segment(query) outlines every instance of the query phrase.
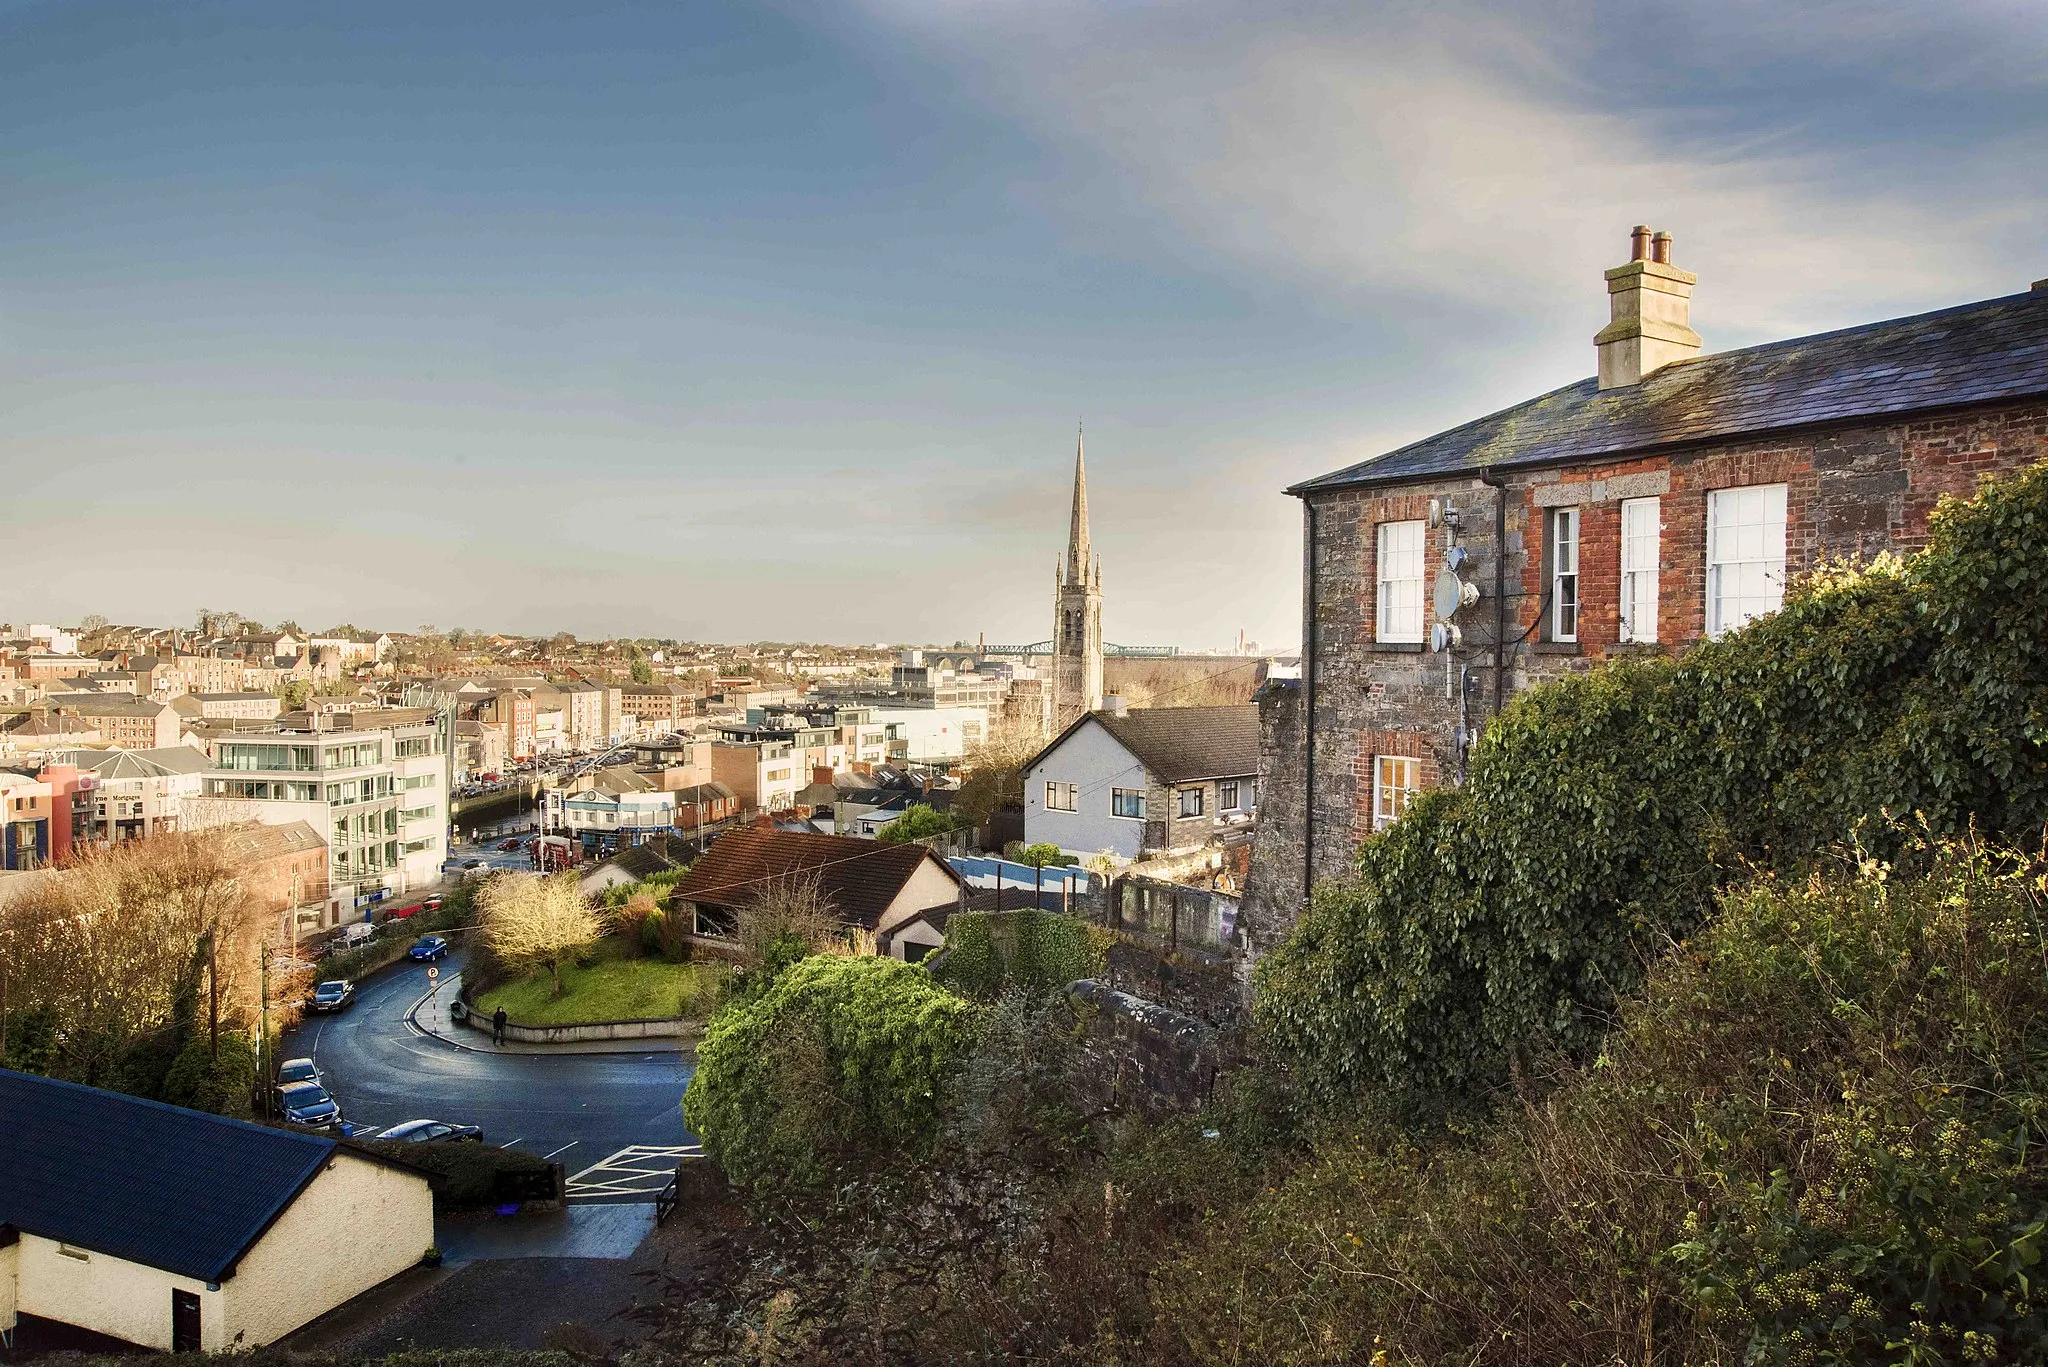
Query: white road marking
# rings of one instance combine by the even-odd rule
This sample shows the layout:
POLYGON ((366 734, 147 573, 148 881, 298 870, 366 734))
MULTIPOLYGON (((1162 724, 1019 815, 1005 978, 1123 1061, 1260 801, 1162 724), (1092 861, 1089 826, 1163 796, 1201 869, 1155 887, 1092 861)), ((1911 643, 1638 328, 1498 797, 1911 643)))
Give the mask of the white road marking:
POLYGON ((502 1147, 511 1148, 524 1140, 522 1136, 506 1142, 502 1147))
POLYGON ((651 1200, 665 1189, 680 1162, 703 1157, 701 1145, 667 1146, 638 1145, 630 1146, 575 1174, 567 1180, 565 1195, 571 1198, 626 1200, 651 1200))
POLYGON ((571 1147, 577 1146, 581 1141, 573 1141, 552 1152, 543 1156, 544 1159, 551 1159, 571 1147))

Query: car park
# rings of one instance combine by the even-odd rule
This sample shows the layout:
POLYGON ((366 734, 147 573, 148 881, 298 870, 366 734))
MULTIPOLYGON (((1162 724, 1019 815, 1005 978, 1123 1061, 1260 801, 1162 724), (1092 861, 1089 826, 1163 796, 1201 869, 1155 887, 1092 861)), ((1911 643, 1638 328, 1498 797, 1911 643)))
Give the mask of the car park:
POLYGON ((342 1122, 342 1112, 339 1104, 320 1083, 308 1081, 280 1087, 277 1093, 281 1114, 288 1123, 311 1128, 325 1128, 342 1122))
POLYGON ((279 1065, 276 1082, 280 1088, 298 1083, 309 1082, 319 1083, 323 1079, 313 1060, 306 1058, 289 1059, 279 1065))
POLYGON ((483 1132, 479 1126, 454 1124, 427 1119, 417 1119, 395 1125, 373 1136, 377 1140, 391 1142, 456 1142, 461 1141, 482 1142, 483 1132))
POLYGON ((344 979, 336 979, 318 983, 307 1004, 308 1010, 314 1012, 334 1012, 342 1010, 352 1004, 355 998, 355 990, 352 982, 344 979))
POLYGON ((411 960, 419 962, 429 962, 446 956, 450 947, 449 942, 443 937, 436 935, 428 935, 417 940, 408 950, 408 956, 411 960))

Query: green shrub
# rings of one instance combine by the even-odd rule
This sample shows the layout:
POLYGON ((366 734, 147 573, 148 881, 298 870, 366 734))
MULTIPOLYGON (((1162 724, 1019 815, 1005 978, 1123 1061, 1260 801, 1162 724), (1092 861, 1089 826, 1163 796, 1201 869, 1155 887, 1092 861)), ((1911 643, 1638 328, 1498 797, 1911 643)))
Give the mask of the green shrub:
POLYGON ((958 912, 947 921, 945 951, 933 972, 938 979, 963 994, 982 1001, 992 1001, 1009 987, 1037 997, 1060 990, 1075 980, 1101 975, 1111 937, 1102 929, 1073 916, 1051 911, 1023 909, 1002 913, 958 912))
POLYGON ((924 804, 913 804, 906 809, 902 815, 886 824, 877 835, 878 841, 885 844, 899 844, 922 840, 945 834, 957 828, 952 818, 924 804))
POLYGON ((1927 1363, 2048 1361, 2048 1304, 2035 1299, 2048 1217, 2048 1156, 2038 1062, 2048 1055, 2048 993, 2039 866, 1954 844, 1905 850, 1924 875, 1873 864, 1797 880, 1766 879, 1728 896, 1710 926, 1663 961, 1592 1065, 1564 1072, 1549 1095, 1478 1129, 1425 1141, 1369 1120, 1325 1139, 1309 1164, 1217 1221, 1154 1276, 1156 1317, 1173 1335, 1163 1361, 1351 1362, 1356 1345, 1377 1344, 1392 1362, 1927 1363))
POLYGON ((179 1052, 162 1080, 162 1099, 172 1104, 226 1115, 249 1117, 257 1076, 256 1055, 250 1041, 238 1033, 222 1032, 219 1037, 217 1054, 210 1048, 207 1030, 202 1025, 179 1052))
POLYGON ((861 1154, 886 1153, 892 1163, 915 1162, 937 1135, 942 1095, 954 1068, 974 1042, 976 1009, 936 984, 922 968, 889 959, 814 955, 780 973, 761 998, 729 1008, 713 1022, 698 1050, 697 1069, 684 1098, 684 1118, 734 1183, 759 1191, 816 1185, 840 1164, 861 1154))
POLYGON ((1886 814, 1920 813, 1929 831, 2027 839, 2048 822, 2048 607, 2048 570, 2037 550, 2048 523, 2048 467, 2038 466, 1936 511, 1928 547, 1909 562, 1822 573, 1792 591, 1783 610, 1672 662, 1620 662, 1530 690, 1490 723, 1472 753, 1466 785, 1419 800, 1395 826, 1361 846, 1355 880, 1319 889, 1296 935, 1259 966, 1255 1010, 1266 1035, 1291 1056, 1310 1095, 1326 1102, 1368 1090, 1393 1091, 1419 1104, 1466 1103, 1502 1084, 1521 1061, 1554 1048, 1590 1052, 1657 947, 1698 927, 1720 885, 1750 866, 1794 869, 1846 841, 1883 853, 1902 838, 1886 814))

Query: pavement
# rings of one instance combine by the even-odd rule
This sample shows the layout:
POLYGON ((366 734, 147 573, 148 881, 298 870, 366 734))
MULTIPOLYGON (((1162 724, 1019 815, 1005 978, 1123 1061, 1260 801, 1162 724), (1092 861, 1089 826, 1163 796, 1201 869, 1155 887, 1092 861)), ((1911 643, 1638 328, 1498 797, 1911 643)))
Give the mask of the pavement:
POLYGON ((683 1053, 691 1043, 682 1039, 644 1039, 596 1040, 556 1043, 494 1042, 490 1031, 455 1023, 450 1008, 460 992, 461 972, 448 970, 408 1012, 409 1022, 419 1030, 455 1048, 493 1054, 522 1055, 683 1053))
MULTIPOLYGON (((570 1191, 572 1200, 652 1201, 653 1193, 640 1181, 621 1180, 609 1165, 642 1168, 650 1151, 668 1157, 669 1164, 697 1153, 696 1140, 683 1125, 679 1104, 695 1065, 688 1054, 639 1046, 628 1052, 504 1052, 489 1049, 487 1035, 457 1043, 429 1032, 414 1022, 415 1008, 431 991, 425 965, 405 961, 359 983, 356 1006, 336 1015, 309 1018, 286 1037, 281 1057, 312 1057, 350 1120, 382 1127, 421 1117, 482 1126, 487 1140, 563 1163, 569 1173, 593 1172, 588 1189, 570 1191)), ((457 949, 439 964, 444 982, 460 973, 465 951, 457 949)))

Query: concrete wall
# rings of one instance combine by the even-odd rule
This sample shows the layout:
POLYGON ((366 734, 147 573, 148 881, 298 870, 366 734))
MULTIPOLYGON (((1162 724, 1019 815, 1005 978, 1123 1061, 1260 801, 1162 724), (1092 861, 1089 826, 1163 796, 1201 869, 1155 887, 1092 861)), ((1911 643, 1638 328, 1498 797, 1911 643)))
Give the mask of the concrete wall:
POLYGON ((76 1250, 82 1257, 60 1251, 60 1243, 24 1232, 18 1240, 18 1312, 84 1328, 145 1347, 168 1350, 172 1343, 172 1290, 179 1289, 197 1293, 201 1306, 203 1348, 212 1352, 227 1346, 222 1291, 207 1291, 205 1283, 89 1250, 76 1250))
POLYGON ((205 1329, 208 1349, 249 1348, 264 1345, 417 1263, 435 1240, 432 1196, 426 1177, 339 1151, 249 1252, 220 1292, 224 1319, 219 1340, 210 1322, 205 1329))
MULTIPOLYGON (((1066 741, 1030 768, 1025 777, 1025 839, 1030 843, 1049 843, 1084 858, 1106 849, 1126 861, 1138 858, 1144 846, 1147 821, 1111 816, 1112 789, 1152 790, 1154 785, 1141 763, 1103 728, 1092 720, 1078 728, 1066 741), (1075 783, 1079 789, 1076 812, 1048 811, 1045 806, 1045 784, 1050 781, 1075 783)), ((1159 796, 1154 791, 1148 799, 1147 820, 1158 820, 1153 808, 1159 796)))
POLYGON ((19 1240, 0 1245, 0 1330, 11 1330, 17 1322, 16 1297, 19 1256, 19 1240))

